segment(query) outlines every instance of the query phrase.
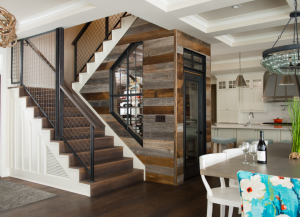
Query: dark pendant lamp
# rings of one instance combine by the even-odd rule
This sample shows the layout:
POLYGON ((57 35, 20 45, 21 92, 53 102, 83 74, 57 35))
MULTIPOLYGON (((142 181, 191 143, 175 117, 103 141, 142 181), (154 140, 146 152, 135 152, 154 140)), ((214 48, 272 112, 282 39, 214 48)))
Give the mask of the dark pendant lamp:
POLYGON ((279 85, 295 85, 295 84, 291 75, 283 75, 280 81, 279 85))
POLYGON ((240 73, 237 77, 236 81, 235 82, 235 86, 238 87, 245 87, 247 86, 243 76, 241 73, 241 53, 239 53, 239 65, 240 73))

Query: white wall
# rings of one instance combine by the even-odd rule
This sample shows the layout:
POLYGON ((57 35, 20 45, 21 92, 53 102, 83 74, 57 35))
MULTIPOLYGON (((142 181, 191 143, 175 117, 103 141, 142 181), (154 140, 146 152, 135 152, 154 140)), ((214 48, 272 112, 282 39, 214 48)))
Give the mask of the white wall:
POLYGON ((81 24, 81 25, 71 27, 64 30, 64 77, 67 82, 71 85, 71 81, 72 83, 74 80, 74 46, 71 44, 80 31, 84 25, 85 24, 81 24))

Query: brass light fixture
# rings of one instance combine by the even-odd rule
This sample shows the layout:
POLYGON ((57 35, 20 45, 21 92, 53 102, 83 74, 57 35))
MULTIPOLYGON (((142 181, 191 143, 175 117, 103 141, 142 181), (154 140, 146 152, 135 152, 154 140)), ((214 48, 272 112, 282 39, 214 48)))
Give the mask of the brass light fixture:
POLYGON ((235 86, 238 87, 245 87, 247 86, 243 76, 241 73, 241 53, 239 53, 239 65, 240 73, 237 77, 236 81, 235 82, 235 86))
POLYGON ((283 75, 280 81, 279 85, 295 85, 295 84, 291 75, 283 75))
POLYGON ((6 48, 7 47, 13 47, 16 43, 17 38, 15 26, 16 26, 16 20, 15 16, 10 13, 5 9, 2 7, 0 7, 0 47, 6 48))

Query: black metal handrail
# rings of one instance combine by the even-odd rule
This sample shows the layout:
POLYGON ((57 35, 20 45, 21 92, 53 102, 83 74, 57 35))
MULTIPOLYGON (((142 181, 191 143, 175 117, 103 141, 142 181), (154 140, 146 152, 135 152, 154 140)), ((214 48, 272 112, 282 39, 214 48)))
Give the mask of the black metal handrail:
POLYGON ((112 33, 112 30, 116 28, 120 23, 122 18, 129 14, 126 13, 128 12, 125 12, 121 15, 119 14, 108 17, 102 18, 105 19, 104 26, 105 27, 101 29, 97 32, 102 32, 103 36, 104 34, 103 40, 100 40, 100 42, 97 46, 95 50, 92 50, 90 54, 86 54, 87 56, 87 61, 85 61, 82 65, 78 71, 78 45, 79 41, 84 34, 91 34, 86 32, 88 31, 86 30, 92 29, 91 24, 94 22, 100 21, 98 20, 86 23, 76 37, 72 43, 73 46, 74 44, 74 80, 76 80, 79 75, 80 72, 82 72, 88 62, 93 58, 95 54, 100 48, 105 40, 108 40, 112 33), (114 25, 110 28, 110 21, 108 20, 116 18, 119 17, 119 18, 114 25))
POLYGON ((73 89, 64 81, 64 28, 59 28, 55 30, 19 40, 19 48, 12 51, 12 61, 17 59, 18 63, 17 66, 12 63, 12 72, 19 71, 20 84, 26 91, 33 100, 37 106, 48 120, 55 130, 55 139, 64 141, 76 158, 90 175, 92 183, 94 180, 94 143, 95 129, 103 130, 105 126, 87 105, 83 101, 73 89), (76 127, 73 129, 72 117, 77 117, 78 113, 89 125, 89 134, 85 132, 84 139, 88 136, 89 140, 89 144, 76 143, 76 138, 82 139, 77 135, 80 133, 76 127), (72 105, 71 109, 64 110, 64 104, 72 105), (65 120, 65 117, 71 117, 65 120), (89 152, 88 156, 85 152, 89 152), (74 115, 71 113, 75 111, 74 115))

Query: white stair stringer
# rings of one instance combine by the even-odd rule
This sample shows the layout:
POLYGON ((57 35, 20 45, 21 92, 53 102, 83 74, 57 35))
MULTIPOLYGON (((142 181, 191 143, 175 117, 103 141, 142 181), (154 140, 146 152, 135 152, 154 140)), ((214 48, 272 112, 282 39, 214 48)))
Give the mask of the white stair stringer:
POLYGON ((122 20, 121 21, 121 28, 112 30, 112 39, 103 42, 103 50, 104 51, 95 53, 95 62, 87 63, 87 72, 85 73, 79 73, 79 82, 73 82, 72 87, 76 92, 80 93, 79 92, 85 84, 95 72, 97 69, 117 44, 134 22, 134 21, 138 18, 132 15, 120 19, 122 20))
POLYGON ((8 89, 9 94, 10 108, 10 112, 9 117, 11 125, 9 126, 10 136, 9 144, 10 152, 9 176, 49 186, 68 191, 88 196, 90 196, 90 185, 84 184, 79 182, 79 170, 75 169, 69 168, 69 155, 59 155, 59 142, 50 140, 50 129, 42 129, 42 119, 38 118, 34 118, 34 109, 26 106, 26 98, 19 98, 19 88, 8 89), (49 149, 65 172, 68 177, 59 176, 57 175, 47 174, 47 148, 49 149))
POLYGON ((80 93, 80 91, 85 84, 90 78, 107 56, 117 44, 134 22, 138 18, 131 15, 127 17, 121 19, 121 29, 112 30, 112 40, 103 42, 103 52, 99 52, 95 53, 95 62, 87 64, 87 73, 79 73, 79 82, 72 83, 72 87, 77 93, 85 103, 104 124, 105 126, 105 136, 114 136, 114 146, 123 146, 123 156, 126 157, 133 158, 133 167, 137 169, 144 169, 144 180, 145 178, 145 166, 129 148, 120 138, 110 127, 93 108, 85 99, 80 93))

